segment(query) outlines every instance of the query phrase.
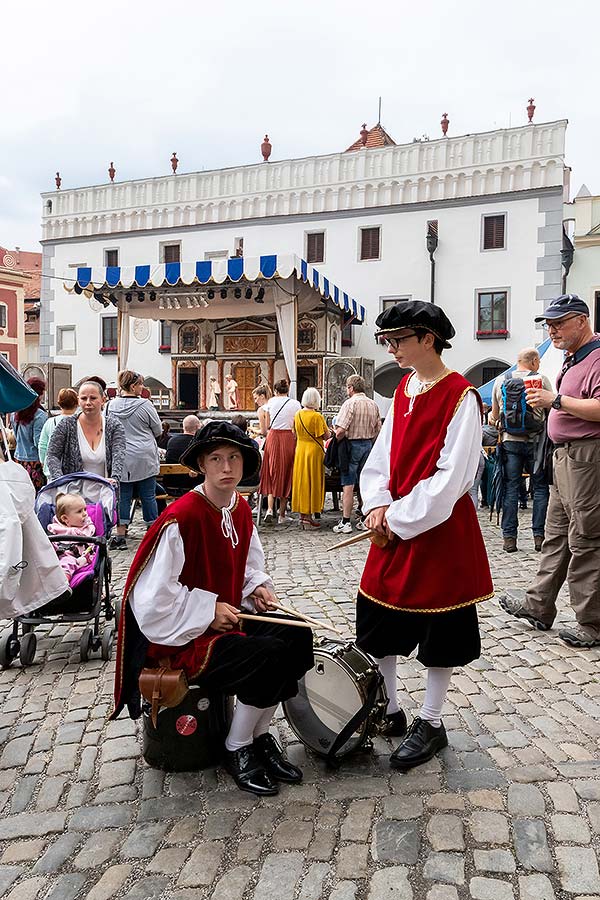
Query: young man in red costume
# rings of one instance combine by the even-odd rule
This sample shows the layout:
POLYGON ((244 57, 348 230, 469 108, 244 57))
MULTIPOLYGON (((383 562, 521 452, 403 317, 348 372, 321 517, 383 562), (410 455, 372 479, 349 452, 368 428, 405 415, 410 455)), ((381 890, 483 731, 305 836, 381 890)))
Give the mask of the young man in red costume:
POLYGON ((280 624, 245 621, 243 632, 238 617, 240 610, 265 612, 276 599, 272 583, 265 569, 264 555, 248 504, 236 491, 236 484, 258 474, 261 456, 249 437, 228 422, 212 422, 203 427, 180 459, 203 477, 203 483, 170 505, 148 530, 133 561, 125 587, 119 634, 115 688, 115 718, 126 704, 133 719, 141 714, 138 676, 143 665, 156 666, 167 656, 173 669, 182 668, 189 679, 208 691, 238 696, 235 711, 225 743, 225 766, 241 789, 260 795, 276 795, 278 782, 299 783, 303 773, 289 762, 268 730, 277 705, 297 694, 298 680, 313 666, 312 631, 280 624))
POLYGON ((386 734, 404 737, 389 761, 392 766, 405 771, 426 761, 449 742, 440 716, 454 667, 467 664, 480 656, 480 637, 475 604, 492 596, 492 583, 486 551, 474 507, 468 492, 476 475, 480 454, 482 427, 481 401, 475 389, 460 374, 447 369, 440 355, 456 332, 443 311, 432 303, 416 300, 400 302, 382 313, 376 320, 378 337, 382 338, 400 367, 415 370, 402 379, 379 436, 364 467, 360 483, 366 526, 389 540, 384 547, 372 545, 361 580, 357 602, 357 645, 377 659, 389 694, 386 734), (396 656, 408 656, 418 647, 417 659, 428 669, 426 692, 421 710, 408 729, 405 715, 397 703, 396 656))

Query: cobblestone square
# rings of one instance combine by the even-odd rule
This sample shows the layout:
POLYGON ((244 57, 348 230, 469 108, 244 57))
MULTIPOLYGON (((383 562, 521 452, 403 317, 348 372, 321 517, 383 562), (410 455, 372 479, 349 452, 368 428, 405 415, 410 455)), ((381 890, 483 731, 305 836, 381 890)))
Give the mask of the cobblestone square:
MULTIPOLYGON (((239 791, 221 769, 169 775, 149 768, 142 759, 139 725, 124 717, 109 724, 114 667, 95 656, 86 664, 79 663, 79 627, 40 627, 36 662, 25 670, 17 662, 0 674, 0 896, 15 900, 111 900, 251 900, 463 900, 598 900, 600 896, 600 650, 577 651, 559 641, 556 628, 543 634, 506 615, 494 599, 479 606, 483 645, 482 658, 454 675, 444 715, 450 745, 437 759, 404 775, 390 770, 386 759, 395 744, 377 737, 372 755, 360 753, 333 773, 299 743, 281 717, 276 725, 292 759, 304 768, 304 783, 262 800, 239 791)), ((326 549, 340 539, 330 531, 336 514, 326 511, 321 530, 307 534, 294 525, 260 529, 271 573, 282 601, 353 635, 354 595, 368 546, 364 542, 330 554, 326 549)), ((537 561, 526 512, 522 514, 518 554, 502 553, 499 528, 480 512, 497 593, 506 587, 525 587, 535 572, 537 561)), ((398 665, 400 701, 409 714, 418 709, 424 690, 423 668, 414 658, 398 665)), ((141 532, 139 518, 132 529, 129 551, 114 554, 113 589, 119 593, 141 532)), ((558 622, 572 621, 572 612, 563 597, 558 622)))

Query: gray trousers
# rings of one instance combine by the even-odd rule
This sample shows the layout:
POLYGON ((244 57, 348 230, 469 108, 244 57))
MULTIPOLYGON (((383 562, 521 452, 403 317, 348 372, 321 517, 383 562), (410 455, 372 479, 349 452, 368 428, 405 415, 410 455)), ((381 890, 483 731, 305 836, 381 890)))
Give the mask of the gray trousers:
POLYGON ((526 605, 536 618, 549 625, 553 623, 556 613, 556 601, 559 590, 566 580, 569 589, 570 601, 578 623, 595 636, 600 636, 600 439, 574 440, 554 450, 553 475, 554 483, 551 487, 541 559, 536 581, 527 591, 526 605))

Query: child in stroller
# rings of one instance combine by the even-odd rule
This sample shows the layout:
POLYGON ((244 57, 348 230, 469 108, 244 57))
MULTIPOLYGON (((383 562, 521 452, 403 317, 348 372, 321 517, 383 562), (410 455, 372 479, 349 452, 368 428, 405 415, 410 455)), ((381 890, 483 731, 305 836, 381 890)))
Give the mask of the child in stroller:
MULTIPOLYGON (((46 530, 51 534, 66 536, 89 537, 96 534, 96 528, 88 514, 85 501, 81 495, 73 493, 58 493, 56 497, 56 514, 46 530)), ((75 543, 65 544, 55 545, 61 566, 72 585, 72 576, 82 567, 90 565, 94 561, 95 549, 94 544, 85 546, 75 543)))
POLYGON ((40 608, 14 619, 12 630, 0 638, 0 667, 7 668, 18 655, 22 665, 30 665, 34 660, 37 644, 34 628, 41 624, 86 623, 79 644, 80 661, 87 661, 91 651, 101 651, 102 660, 110 660, 118 616, 118 604, 113 605, 110 591, 111 561, 107 549, 107 541, 117 520, 116 492, 112 482, 99 476, 84 472, 65 475, 49 483, 40 490, 35 500, 35 512, 60 557, 62 548, 68 548, 77 563, 73 548, 84 548, 83 565, 77 565, 69 578, 70 590, 40 608), (71 527, 64 528, 61 497, 66 497, 67 508, 75 499, 81 521, 90 519, 93 527, 92 534, 82 525, 86 533, 77 535, 71 527), (60 525, 60 533, 51 533, 53 520, 55 526, 60 525), (106 624, 100 630, 100 620, 102 613, 106 624), (86 515, 84 519, 82 504, 86 515))

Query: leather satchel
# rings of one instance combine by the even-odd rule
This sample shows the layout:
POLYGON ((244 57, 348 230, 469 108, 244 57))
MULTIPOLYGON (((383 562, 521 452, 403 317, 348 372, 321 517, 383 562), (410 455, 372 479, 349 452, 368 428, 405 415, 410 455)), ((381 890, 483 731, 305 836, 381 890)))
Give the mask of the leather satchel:
POLYGON ((187 694, 189 689, 187 678, 183 669, 171 669, 168 660, 160 660, 161 664, 159 668, 143 668, 139 677, 139 688, 142 696, 151 706, 151 718, 153 726, 157 727, 158 712, 160 707, 174 707, 179 705, 187 694))

